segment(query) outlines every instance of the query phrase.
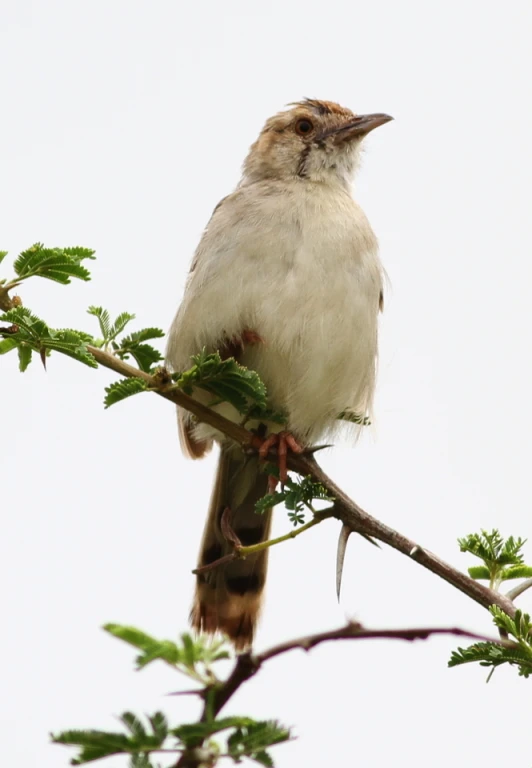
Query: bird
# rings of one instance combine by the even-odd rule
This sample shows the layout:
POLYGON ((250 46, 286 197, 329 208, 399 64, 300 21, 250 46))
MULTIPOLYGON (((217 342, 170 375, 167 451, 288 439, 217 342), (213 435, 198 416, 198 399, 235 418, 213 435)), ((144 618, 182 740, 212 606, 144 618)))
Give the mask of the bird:
MULTIPOLYGON (((183 298, 170 327, 165 360, 170 371, 190 369, 192 356, 203 350, 229 357, 257 372, 267 387, 269 406, 286 414, 288 424, 260 423, 252 425, 269 449, 275 443, 287 450, 303 450, 337 433, 340 412, 371 413, 376 381, 379 312, 383 309, 384 274, 376 237, 364 212, 353 197, 351 183, 359 164, 361 144, 369 132, 393 119, 385 113, 358 114, 329 100, 305 99, 291 103, 268 120, 244 160, 241 179, 235 189, 216 206, 192 259, 183 298)), ((190 617, 193 630, 210 634, 223 633, 239 652, 251 648, 261 608, 267 569, 267 549, 244 559, 234 559, 207 570, 201 570, 230 553, 233 546, 223 531, 223 513, 229 509, 232 530, 244 546, 268 540, 273 510, 258 515, 254 503, 268 492, 268 475, 261 471, 261 456, 246 453, 211 426, 198 422, 188 411, 178 408, 179 433, 183 452, 194 460, 205 456, 215 442, 220 444, 218 465, 200 550, 194 599, 190 617)), ((214 410, 239 423, 243 416, 229 403, 218 403, 214 410)), ((196 389, 193 396, 207 405, 206 394, 196 389)))

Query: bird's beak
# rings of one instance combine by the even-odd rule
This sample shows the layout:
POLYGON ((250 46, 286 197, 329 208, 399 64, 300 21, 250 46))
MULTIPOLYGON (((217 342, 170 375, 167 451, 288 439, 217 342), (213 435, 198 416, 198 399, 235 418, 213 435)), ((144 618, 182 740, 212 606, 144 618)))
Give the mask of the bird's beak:
POLYGON ((375 113, 377 114, 360 115, 351 120, 345 125, 327 132, 326 135, 330 135, 334 136, 334 143, 339 144, 350 141, 352 139, 363 137, 376 128, 392 120, 391 116, 381 113, 375 113))

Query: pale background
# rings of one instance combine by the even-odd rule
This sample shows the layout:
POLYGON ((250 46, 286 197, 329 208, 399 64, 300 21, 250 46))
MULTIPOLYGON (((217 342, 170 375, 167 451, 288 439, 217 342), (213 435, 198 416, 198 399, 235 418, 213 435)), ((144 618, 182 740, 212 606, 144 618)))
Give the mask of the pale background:
MULTIPOLYGON (((238 181, 240 163, 266 118, 288 102, 305 96, 337 100, 359 112, 386 111, 396 120, 372 134, 355 190, 380 239, 392 287, 384 316, 376 430, 355 448, 343 444, 322 458, 328 472, 369 511, 463 569, 473 561, 457 551, 457 536, 498 525, 504 534, 531 535, 530 476, 532 431, 529 285, 531 177, 530 4, 463 0, 451 2, 226 2, 3 0, 0 6, 1 154, 0 247, 14 255, 38 239, 51 246, 81 244, 97 249, 92 282, 64 287, 34 279, 22 291, 24 302, 51 324, 96 329, 85 309, 90 304, 137 312, 138 324, 168 327, 179 300, 191 255, 215 204, 238 181)), ((114 728, 119 712, 164 710, 185 722, 199 711, 196 701, 163 696, 187 683, 158 664, 139 675, 132 671, 133 652, 98 629, 106 621, 131 623, 161 637, 174 637, 187 626, 197 546, 215 462, 187 463, 179 454, 172 406, 148 394, 103 411, 103 387, 114 377, 53 355, 46 374, 38 364, 20 376, 15 355, 1 358, 1 417, 2 765, 64 767, 73 753, 48 743, 48 732, 73 727, 114 728)), ((530 685, 509 668, 497 672, 488 687, 481 668, 445 669, 454 640, 446 637, 412 645, 387 642, 334 644, 276 659, 240 691, 225 711, 279 719, 294 726, 299 740, 274 749, 279 768, 321 765, 496 766, 529 760, 530 685)), ((421 567, 385 547, 379 551, 356 539, 350 544, 341 606, 333 593, 337 525, 331 521, 272 552, 266 606, 256 646, 260 649, 303 633, 335 628, 352 616, 370 626, 456 625, 491 632, 487 613, 421 567)), ((286 516, 279 510, 275 530, 287 530, 286 516)), ((519 604, 532 608, 528 594, 519 604)))

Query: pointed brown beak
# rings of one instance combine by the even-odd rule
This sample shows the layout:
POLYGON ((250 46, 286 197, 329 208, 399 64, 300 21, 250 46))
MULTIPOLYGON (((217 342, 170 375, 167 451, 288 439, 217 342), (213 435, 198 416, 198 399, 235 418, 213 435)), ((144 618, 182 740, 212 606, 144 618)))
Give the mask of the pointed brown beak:
POLYGON ((370 114, 357 116, 347 124, 339 128, 328 131, 320 138, 324 138, 330 135, 334 136, 334 142, 338 144, 343 143, 355 138, 359 138, 363 137, 376 128, 392 120, 392 116, 382 113, 370 114))

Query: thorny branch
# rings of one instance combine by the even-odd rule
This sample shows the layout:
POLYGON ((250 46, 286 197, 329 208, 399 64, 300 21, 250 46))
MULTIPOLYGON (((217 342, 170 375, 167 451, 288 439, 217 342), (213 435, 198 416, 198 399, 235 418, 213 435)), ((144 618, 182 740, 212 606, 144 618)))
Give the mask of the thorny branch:
MULTIPOLYGON (((516 610, 512 600, 532 585, 532 579, 528 579, 505 596, 480 584, 442 560, 432 553, 370 515, 344 493, 319 466, 312 453, 291 453, 287 457, 288 468, 321 483, 335 500, 333 509, 318 514, 313 522, 279 539, 285 540, 328 517, 334 516, 343 523, 340 541, 340 561, 342 560, 349 533, 353 532, 372 537, 399 551, 442 578, 485 608, 495 604, 513 618, 516 610)), ((224 682, 217 682, 200 693, 204 701, 201 722, 215 717, 243 683, 255 675, 265 661, 297 648, 307 651, 323 642, 346 639, 396 639, 411 641, 439 634, 448 634, 483 641, 505 643, 457 628, 367 629, 355 622, 349 622, 346 626, 337 630, 311 635, 279 644, 259 654, 245 653, 238 656, 231 673, 224 682)), ((198 420, 210 424, 238 444, 246 451, 259 451, 264 441, 243 427, 230 421, 198 402, 175 386, 165 370, 152 375, 131 366, 110 353, 88 344, 88 350, 100 364, 126 377, 141 379, 156 393, 194 414, 198 420)), ((196 768, 205 763, 205 752, 200 743, 183 753, 175 768, 196 768)), ((18 296, 9 301, 5 285, 0 292, 0 308, 5 309, 18 303, 18 296)), ((228 558, 242 557, 250 554, 235 536, 234 551, 228 558)), ((231 538, 230 520, 226 519, 227 539, 231 538)), ((3 328, 1 335, 9 335, 11 328, 3 328)), ((270 547, 277 539, 263 544, 270 547)))
MULTIPOLYGON (((306 636, 276 645, 259 654, 245 653, 238 655, 230 676, 223 682, 214 684, 200 694, 205 701, 200 721, 205 722, 216 717, 220 711, 242 684, 254 676, 265 662, 277 656, 295 649, 309 650, 322 643, 335 640, 394 639, 407 641, 424 640, 434 635, 453 635, 480 641, 493 642, 503 644, 498 640, 466 631, 459 628, 416 628, 394 629, 367 629, 357 622, 351 622, 339 629, 306 636)), ((203 751, 199 742, 198 747, 189 749, 182 755, 177 763, 175 768, 198 768, 202 765, 203 751)))
MULTIPOLYGON (((407 537, 373 517, 347 496, 322 469, 312 455, 290 453, 288 457, 288 468, 304 476, 310 476, 316 481, 321 483, 335 499, 334 508, 332 514, 353 532, 368 535, 399 551, 446 581, 485 608, 495 604, 513 618, 516 608, 510 598, 479 583, 442 560, 434 554, 407 537)), ((101 349, 88 345, 88 350, 100 364, 124 376, 141 378, 161 396, 193 413, 198 420, 210 424, 247 450, 259 450, 263 441, 256 435, 201 404, 174 386, 168 376, 163 373, 153 376, 129 365, 101 349)))

